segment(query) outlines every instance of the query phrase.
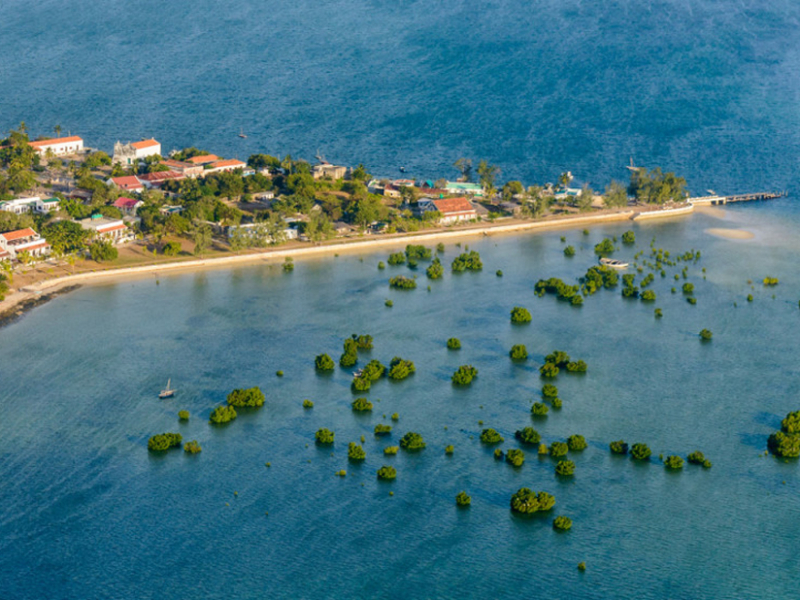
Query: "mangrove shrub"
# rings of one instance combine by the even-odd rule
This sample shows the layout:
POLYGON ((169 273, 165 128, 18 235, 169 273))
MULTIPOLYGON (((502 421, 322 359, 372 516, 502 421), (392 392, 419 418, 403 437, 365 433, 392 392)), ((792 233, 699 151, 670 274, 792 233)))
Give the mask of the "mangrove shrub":
POLYGON ((326 428, 320 428, 315 434, 315 443, 322 445, 328 445, 334 443, 335 433, 326 428))
POLYGON ((501 443, 505 440, 497 431, 492 428, 486 428, 488 429, 483 429, 480 435, 480 441, 485 444, 492 444, 501 443))
POLYGON ((407 432, 400 440, 400 446, 405 450, 418 450, 426 447, 423 437, 419 433, 413 432, 407 432))
POLYGON ((555 498, 545 491, 535 492, 528 488, 523 487, 513 494, 511 498, 510 504, 512 511, 522 514, 531 514, 552 509, 555 504, 555 498))
POLYGON ((541 436, 538 431, 531 427, 525 427, 521 430, 517 430, 515 433, 515 438, 519 441, 524 444, 533 445, 539 444, 541 440, 541 436))
POLYGON ((522 324, 531 322, 532 318, 530 312, 526 308, 515 306, 511 311, 510 317, 512 323, 522 324))
POLYGON ((235 389, 227 395, 227 402, 229 406, 240 407, 259 407, 263 406, 265 399, 263 392, 257 387, 254 387, 246 389, 235 389))
POLYGON ((175 447, 180 447, 182 439, 181 433, 162 433, 150 437, 148 441, 148 450, 153 451, 165 451, 175 447))

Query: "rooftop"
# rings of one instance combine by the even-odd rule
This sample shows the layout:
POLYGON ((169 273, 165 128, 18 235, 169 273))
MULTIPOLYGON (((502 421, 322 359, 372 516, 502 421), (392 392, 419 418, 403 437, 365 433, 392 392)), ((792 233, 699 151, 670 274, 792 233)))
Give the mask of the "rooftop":
POLYGON ((155 140, 151 138, 152 139, 144 140, 140 141, 131 143, 131 146, 138 150, 140 150, 153 147, 160 146, 160 143, 155 140))
POLYGON ((28 237, 32 237, 37 236, 36 232, 30 228, 26 228, 24 229, 8 232, 1 234, 6 241, 12 241, 28 237))
POLYGON ((459 212, 474 211, 474 208, 470 202, 464 197, 456 197, 454 198, 437 199, 432 201, 439 212, 443 214, 454 213, 459 212))
POLYGON ((118 208, 130 209, 134 208, 137 203, 142 201, 131 198, 123 197, 119 197, 112 205, 118 208))
POLYGON ((199 165, 213 162, 219 160, 218 156, 211 154, 198 156, 186 159, 186 161, 195 165, 199 165))
POLYGON ((54 138, 30 142, 30 146, 36 148, 40 148, 59 144, 83 141, 79 136, 68 136, 70 137, 54 138))
POLYGON ((237 167, 243 167, 247 164, 237 159, 226 159, 224 160, 220 160, 213 162, 209 165, 212 168, 237 167))

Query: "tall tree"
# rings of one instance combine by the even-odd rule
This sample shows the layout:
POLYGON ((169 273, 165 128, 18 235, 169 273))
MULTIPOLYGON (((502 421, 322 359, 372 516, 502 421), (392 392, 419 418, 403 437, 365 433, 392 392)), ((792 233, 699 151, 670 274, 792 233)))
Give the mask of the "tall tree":
POLYGON ((490 164, 485 160, 481 160, 477 169, 479 180, 486 193, 487 197, 491 198, 494 194, 496 190, 494 185, 496 177, 500 174, 500 170, 497 166, 490 164))
POLYGON ((62 129, 61 125, 60 124, 56 124, 54 127, 54 131, 56 135, 56 137, 60 137, 60 136, 62 129))
POLYGON ((627 206, 628 202, 628 197, 626 187, 618 181, 613 180, 606 188, 603 198, 603 203, 608 208, 618 208, 627 206))
POLYGON ((472 179, 472 160, 467 158, 460 158, 452 165, 461 173, 460 180, 466 182, 470 182, 472 179))

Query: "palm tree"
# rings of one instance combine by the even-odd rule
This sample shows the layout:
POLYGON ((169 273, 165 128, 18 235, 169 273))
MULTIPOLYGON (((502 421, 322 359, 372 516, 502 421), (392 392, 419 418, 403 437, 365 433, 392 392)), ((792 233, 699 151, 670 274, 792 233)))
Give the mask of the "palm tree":
POLYGON ((56 137, 60 137, 61 131, 62 131, 62 127, 58 124, 57 123, 54 127, 54 130, 56 134, 56 137))
POLYGON ((20 124, 19 129, 18 129, 20 133, 26 133, 27 131, 27 127, 25 122, 23 120, 20 124))

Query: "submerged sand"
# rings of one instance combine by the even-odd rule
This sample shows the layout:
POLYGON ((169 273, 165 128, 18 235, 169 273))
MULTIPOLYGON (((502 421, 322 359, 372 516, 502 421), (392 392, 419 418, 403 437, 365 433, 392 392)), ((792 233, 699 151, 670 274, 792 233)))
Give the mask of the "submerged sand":
POLYGON ((753 233, 745 230, 736 229, 714 228, 705 229, 705 233, 717 237, 736 240, 747 240, 755 237, 753 233))
POLYGON ((721 219, 725 219, 727 216, 727 212, 723 209, 716 206, 704 205, 696 205, 695 210, 700 213, 716 218, 721 219))

